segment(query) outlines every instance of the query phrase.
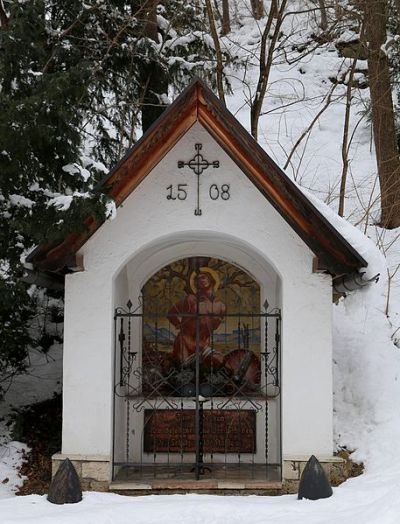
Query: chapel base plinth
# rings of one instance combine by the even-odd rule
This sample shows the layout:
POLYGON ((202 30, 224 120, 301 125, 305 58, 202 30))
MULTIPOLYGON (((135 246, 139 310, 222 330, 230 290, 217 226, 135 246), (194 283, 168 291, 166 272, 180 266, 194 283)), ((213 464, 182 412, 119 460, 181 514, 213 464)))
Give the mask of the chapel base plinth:
MULTIPOLYGON (((285 456, 283 460, 283 477, 282 494, 287 493, 293 494, 298 492, 299 483, 303 472, 309 459, 309 456, 297 455, 285 456)), ((318 459, 327 477, 334 486, 338 485, 345 481, 350 476, 346 462, 346 460, 337 456, 317 456, 318 459)))
POLYGON ((104 492, 109 491, 109 488, 111 476, 111 461, 102 456, 78 455, 66 455, 59 453, 52 456, 52 477, 54 478, 55 475, 65 458, 69 458, 75 468, 76 471, 81 482, 82 491, 100 491, 104 492))
MULTIPOLYGON (((309 458, 308 456, 286 456, 283 460, 282 482, 278 472, 272 467, 268 478, 259 478, 254 473, 254 466, 248 469, 253 472, 246 475, 246 465, 240 465, 240 475, 236 474, 234 467, 229 474, 222 468, 214 467, 213 471, 205 475, 198 481, 194 480, 191 474, 186 475, 178 474, 172 477, 163 475, 154 477, 153 469, 147 479, 146 474, 146 467, 141 467, 142 477, 137 478, 121 470, 114 481, 111 480, 111 461, 101 456, 70 455, 69 457, 77 472, 80 479, 83 491, 110 491, 126 495, 165 494, 196 492, 200 493, 248 495, 252 494, 269 495, 292 494, 298 492, 300 478, 309 458)), ((345 481, 351 474, 346 460, 340 457, 329 457, 317 456, 330 482, 335 486, 345 481)), ((57 454, 52 457, 52 477, 56 473, 60 465, 67 456, 62 454, 57 454)), ((260 469, 264 470, 264 466, 259 465, 260 469)))

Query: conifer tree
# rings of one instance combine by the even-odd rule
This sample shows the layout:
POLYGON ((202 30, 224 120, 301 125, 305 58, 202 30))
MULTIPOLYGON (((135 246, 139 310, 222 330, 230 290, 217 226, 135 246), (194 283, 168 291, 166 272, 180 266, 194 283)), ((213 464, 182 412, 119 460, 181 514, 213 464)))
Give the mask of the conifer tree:
POLYGON ((35 314, 35 305, 27 286, 21 281, 24 257, 35 244, 52 242, 69 231, 78 231, 82 226, 82 218, 91 213, 102 218, 107 212, 107 196, 96 190, 98 181, 123 155, 135 141, 140 125, 143 103, 155 107, 158 113, 163 109, 170 93, 186 86, 192 76, 198 75, 214 83, 213 43, 207 36, 203 13, 196 0, 173 0, 157 4, 152 0, 71 0, 67 2, 2 0, 0 4, 0 249, 0 319, 2 332, 0 336, 0 379, 24 368, 23 358, 30 344, 34 344, 34 335, 29 329, 29 319, 35 314))

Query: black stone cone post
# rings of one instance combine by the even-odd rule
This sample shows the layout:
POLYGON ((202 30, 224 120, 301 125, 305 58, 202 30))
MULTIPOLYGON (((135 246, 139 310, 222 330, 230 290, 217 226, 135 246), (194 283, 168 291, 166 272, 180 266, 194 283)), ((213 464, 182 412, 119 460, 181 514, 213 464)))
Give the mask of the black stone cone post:
POLYGON ((298 495, 298 500, 303 499, 316 500, 332 496, 333 492, 329 481, 320 463, 316 457, 313 454, 308 461, 302 474, 300 481, 298 495))
POLYGON ((48 501, 54 504, 70 504, 80 502, 82 499, 82 492, 79 477, 73 465, 67 457, 61 464, 52 481, 49 488, 48 501))

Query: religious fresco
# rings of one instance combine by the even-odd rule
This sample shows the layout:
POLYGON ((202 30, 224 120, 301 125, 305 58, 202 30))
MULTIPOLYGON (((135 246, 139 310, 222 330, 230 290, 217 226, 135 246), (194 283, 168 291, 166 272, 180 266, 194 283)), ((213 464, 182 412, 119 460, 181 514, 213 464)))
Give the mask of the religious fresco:
POLYGON ((260 352, 261 348, 260 319, 260 290, 258 284, 245 272, 233 264, 215 258, 197 257, 174 262, 158 271, 143 287, 143 323, 142 388, 145 395, 162 396, 193 397, 196 393, 196 378, 198 373, 199 393, 205 397, 256 395, 260 388, 261 376, 260 352))

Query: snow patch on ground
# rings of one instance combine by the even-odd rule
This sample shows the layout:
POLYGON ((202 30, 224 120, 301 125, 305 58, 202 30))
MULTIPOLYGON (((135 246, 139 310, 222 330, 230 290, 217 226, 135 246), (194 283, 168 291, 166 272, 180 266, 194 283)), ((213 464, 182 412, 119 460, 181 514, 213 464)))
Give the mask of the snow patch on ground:
MULTIPOLYGON (((30 355, 30 366, 26 374, 15 376, 4 398, 0 403, 0 498, 8 497, 17 491, 18 487, 22 485, 23 481, 18 472, 23 462, 24 453, 30 450, 25 444, 11 440, 11 428, 8 422, 14 410, 29 405, 48 399, 55 393, 61 391, 62 369, 62 346, 56 343, 46 355, 37 351, 32 351, 30 355)), ((0 524, 4 523, 2 516, 2 507, 0 504, 0 524)))
MULTIPOLYGON (((12 495, 17 491, 18 487, 22 486, 25 477, 23 477, 18 473, 24 461, 24 457, 29 448, 24 444, 16 441, 12 441, 0 447, 0 499, 7 498, 12 495)), ((1 518, 0 518, 0 522, 4 522, 1 518)), ((0 506, 0 515, 2 512, 0 506)))

